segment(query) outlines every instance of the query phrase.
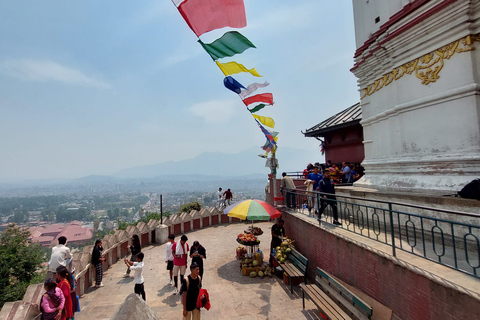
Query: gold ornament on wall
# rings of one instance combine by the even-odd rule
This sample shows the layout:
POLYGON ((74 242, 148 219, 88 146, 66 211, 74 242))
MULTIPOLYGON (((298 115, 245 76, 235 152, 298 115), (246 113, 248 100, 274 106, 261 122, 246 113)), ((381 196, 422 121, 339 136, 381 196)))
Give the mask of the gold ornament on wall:
POLYGON ((404 64, 400 67, 394 68, 391 72, 384 74, 382 78, 376 80, 371 84, 361 90, 362 94, 361 99, 371 95, 382 88, 403 77, 405 74, 410 75, 415 72, 415 76, 420 79, 422 84, 427 85, 438 80, 440 78, 439 74, 444 66, 444 61, 450 59, 455 53, 459 53, 471 51, 475 49, 473 45, 474 42, 480 42, 480 34, 467 36, 431 52, 421 57, 404 64))

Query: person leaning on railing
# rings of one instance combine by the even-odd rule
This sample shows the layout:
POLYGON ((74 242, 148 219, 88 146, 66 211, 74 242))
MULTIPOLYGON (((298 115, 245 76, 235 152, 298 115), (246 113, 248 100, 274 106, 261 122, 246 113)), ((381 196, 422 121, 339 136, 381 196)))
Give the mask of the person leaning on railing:
POLYGON ((285 194, 287 208, 291 208, 295 209, 296 207, 296 201, 295 194, 291 192, 293 191, 285 190, 286 189, 291 189, 295 190, 296 188, 292 178, 288 176, 287 176, 286 172, 282 172, 281 188, 281 192, 285 194))

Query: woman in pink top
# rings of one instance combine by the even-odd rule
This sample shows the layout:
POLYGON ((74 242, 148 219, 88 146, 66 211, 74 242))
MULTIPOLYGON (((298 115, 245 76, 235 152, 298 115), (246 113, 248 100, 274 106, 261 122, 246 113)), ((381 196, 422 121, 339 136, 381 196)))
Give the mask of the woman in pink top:
POLYGON ((64 308, 65 298, 62 291, 52 279, 47 279, 44 284, 44 288, 46 292, 42 296, 40 308, 42 313, 42 320, 59 320, 62 315, 58 312, 64 308))

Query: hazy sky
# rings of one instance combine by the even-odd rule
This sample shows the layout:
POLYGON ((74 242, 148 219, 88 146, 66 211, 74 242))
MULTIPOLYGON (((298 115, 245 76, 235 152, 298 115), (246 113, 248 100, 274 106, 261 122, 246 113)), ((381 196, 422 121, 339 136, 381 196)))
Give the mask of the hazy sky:
MULTIPOLYGON (((261 153, 265 138, 238 96, 223 86, 223 74, 197 42, 196 38, 170 0, 141 1, 111 0, 54 1, 0 0, 0 180, 50 178, 72 178, 95 174, 112 174, 123 168, 190 158, 207 151, 234 153, 254 147, 261 153)), ((316 139, 304 137, 301 132, 360 100, 355 77, 350 73, 355 47, 352 5, 350 0, 301 0, 289 1, 267 0, 245 0, 248 27, 238 30, 255 44, 258 49, 249 49, 242 54, 219 62, 236 61, 250 68, 255 67, 264 78, 243 74, 233 76, 243 84, 268 81, 271 85, 263 91, 273 93, 276 104, 261 111, 260 115, 271 116, 276 122, 275 130, 279 132, 279 149, 285 146, 311 150, 318 159, 305 159, 305 163, 322 160, 316 139)), ((230 29, 226 28, 202 35, 201 39, 208 44, 230 29)))

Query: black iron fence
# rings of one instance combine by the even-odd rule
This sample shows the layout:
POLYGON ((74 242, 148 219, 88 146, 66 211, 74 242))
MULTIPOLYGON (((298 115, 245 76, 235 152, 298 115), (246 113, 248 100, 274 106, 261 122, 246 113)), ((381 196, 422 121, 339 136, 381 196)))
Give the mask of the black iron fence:
POLYGON ((393 256, 396 256, 396 250, 401 250, 438 263, 476 277, 480 279, 480 215, 476 214, 445 210, 401 203, 372 200, 356 197, 337 195, 332 199, 329 194, 312 191, 284 189, 285 205, 301 213, 315 217, 323 222, 334 223, 337 217, 339 226, 344 229, 391 246, 393 256))

